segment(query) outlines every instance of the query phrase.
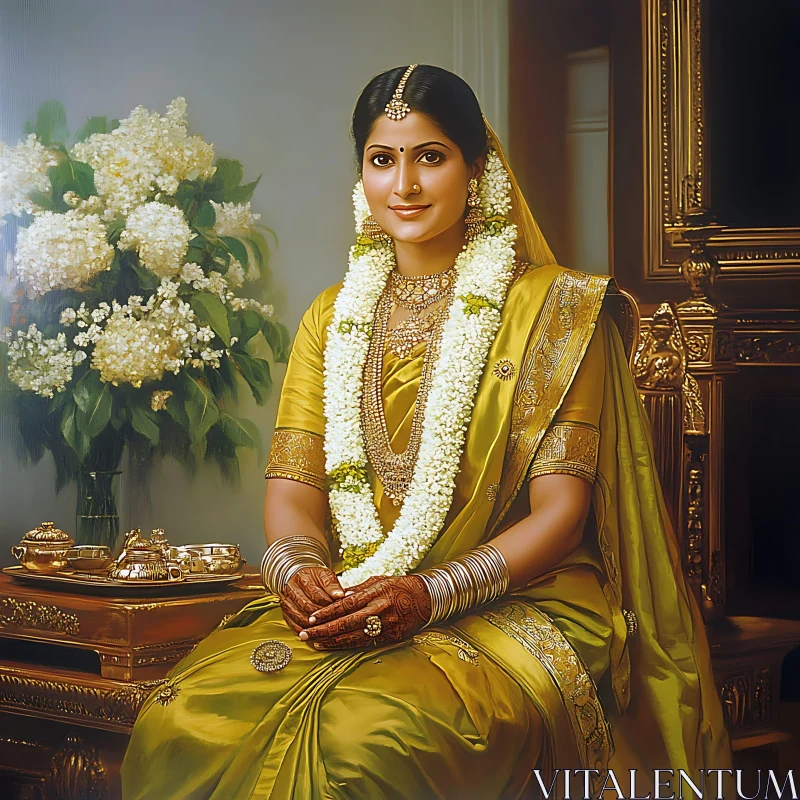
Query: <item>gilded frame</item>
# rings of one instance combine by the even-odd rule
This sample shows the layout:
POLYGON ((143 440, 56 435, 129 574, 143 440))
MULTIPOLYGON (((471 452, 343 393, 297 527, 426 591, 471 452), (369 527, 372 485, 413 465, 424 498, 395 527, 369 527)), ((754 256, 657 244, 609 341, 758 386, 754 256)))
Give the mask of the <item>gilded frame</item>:
MULTIPOLYGON (((644 30, 645 106, 645 259, 644 276, 646 280, 680 280, 678 268, 689 252, 689 245, 681 239, 681 215, 687 207, 714 210, 708 179, 710 155, 707 148, 705 122, 705 80, 703 63, 707 0, 642 0, 644 30)), ((800 275, 800 228, 766 228, 728 228, 708 240, 708 249, 718 259, 720 275, 743 276, 779 276, 800 275)))

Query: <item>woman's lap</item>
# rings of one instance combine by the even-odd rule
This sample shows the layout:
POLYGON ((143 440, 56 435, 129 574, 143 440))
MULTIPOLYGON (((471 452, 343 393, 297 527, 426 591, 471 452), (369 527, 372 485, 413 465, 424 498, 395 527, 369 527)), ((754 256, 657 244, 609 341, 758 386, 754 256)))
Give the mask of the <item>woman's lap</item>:
MULTIPOLYGON (((171 673, 171 698, 154 694, 145 705, 135 727, 123 767, 124 798, 148 798, 235 800, 246 797, 358 798, 385 797, 519 797, 546 744, 541 713, 519 683, 484 652, 479 653, 447 626, 421 632, 411 641, 373 651, 318 651, 300 641, 286 624, 278 607, 263 611, 256 600, 227 626, 206 637, 171 673), (249 661, 254 647, 272 638, 289 646, 293 656, 286 667, 274 673, 259 673, 249 661)), ((526 591, 529 601, 547 613, 581 655, 596 681, 607 667, 611 631, 608 607, 595 569, 574 565, 544 578, 526 591)))
POLYGON ((314 731, 306 730, 301 714, 297 729, 278 723, 267 747, 260 751, 265 721, 303 701, 296 689, 315 671, 323 677, 327 655, 299 641, 275 607, 245 626, 225 628, 210 635, 174 670, 170 682, 173 697, 159 703, 157 691, 146 704, 135 727, 123 768, 124 798, 207 798, 225 787, 237 786, 235 794, 217 794, 225 798, 257 796, 291 797, 305 782, 323 797, 518 797, 531 766, 535 765, 542 735, 538 713, 516 682, 488 658, 448 634, 446 629, 426 631, 412 642, 392 648, 380 648, 334 680, 314 701, 314 731), (249 663, 252 650, 266 639, 279 639, 292 649, 292 659, 284 669, 274 673, 260 673, 249 663), (252 789, 253 775, 238 777, 247 750, 264 763, 252 789), (316 749, 316 766, 304 770, 301 747, 316 749), (295 747, 280 739, 296 737, 295 747))

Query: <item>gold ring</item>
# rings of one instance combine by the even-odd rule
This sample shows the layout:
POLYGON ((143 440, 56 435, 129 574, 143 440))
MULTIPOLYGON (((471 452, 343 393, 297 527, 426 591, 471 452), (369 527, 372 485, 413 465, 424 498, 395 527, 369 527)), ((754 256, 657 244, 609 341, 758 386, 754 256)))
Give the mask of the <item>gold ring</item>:
POLYGON ((382 624, 380 618, 376 615, 371 615, 366 618, 366 625, 364 632, 367 636, 376 637, 382 632, 382 624))

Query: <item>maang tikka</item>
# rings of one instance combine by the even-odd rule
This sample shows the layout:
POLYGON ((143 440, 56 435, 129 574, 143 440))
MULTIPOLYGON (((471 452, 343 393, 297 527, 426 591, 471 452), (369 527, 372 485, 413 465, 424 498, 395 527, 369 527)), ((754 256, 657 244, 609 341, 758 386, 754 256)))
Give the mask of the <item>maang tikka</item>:
MULTIPOLYGON (((402 119, 412 110, 402 99, 406 83, 411 73, 418 65, 414 63, 408 67, 395 90, 392 98, 385 108, 386 116, 395 121, 402 119)), ((361 225, 361 234, 374 241, 391 241, 391 238, 380 226, 371 213, 361 225)))

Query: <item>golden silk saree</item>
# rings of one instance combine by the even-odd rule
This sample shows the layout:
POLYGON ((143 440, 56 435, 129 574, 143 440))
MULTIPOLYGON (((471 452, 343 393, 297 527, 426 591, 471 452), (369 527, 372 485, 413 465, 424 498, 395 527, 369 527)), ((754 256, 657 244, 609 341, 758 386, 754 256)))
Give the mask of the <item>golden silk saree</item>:
MULTIPOLYGON (((606 771, 642 770, 638 792, 652 791, 647 776, 656 768, 697 770, 730 767, 730 749, 715 689, 702 619, 685 581, 654 466, 649 426, 631 377, 623 300, 608 277, 588 275, 546 263, 520 268, 508 293, 501 323, 478 388, 450 510, 440 535, 417 569, 425 569, 489 540, 527 514, 527 481, 550 471, 577 475, 593 483, 592 513, 579 548, 549 571, 492 604, 396 644, 362 650, 318 651, 300 641, 284 622, 276 595, 256 600, 198 645, 144 704, 122 768, 124 798, 303 798, 517 798, 538 796, 532 770, 591 770, 592 797, 602 788, 606 771), (265 675, 250 664, 251 652, 269 638, 289 645, 293 657, 282 670, 265 675)), ((290 478, 324 489, 322 370, 326 331, 338 285, 322 293, 303 317, 286 374, 266 477, 290 478)), ((408 441, 425 348, 424 342, 405 358, 385 353, 382 380, 384 411, 393 448, 400 452, 408 441)), ((399 514, 372 473, 375 503, 385 532, 399 514)), ((331 552, 338 552, 334 529, 330 531, 331 552)))

